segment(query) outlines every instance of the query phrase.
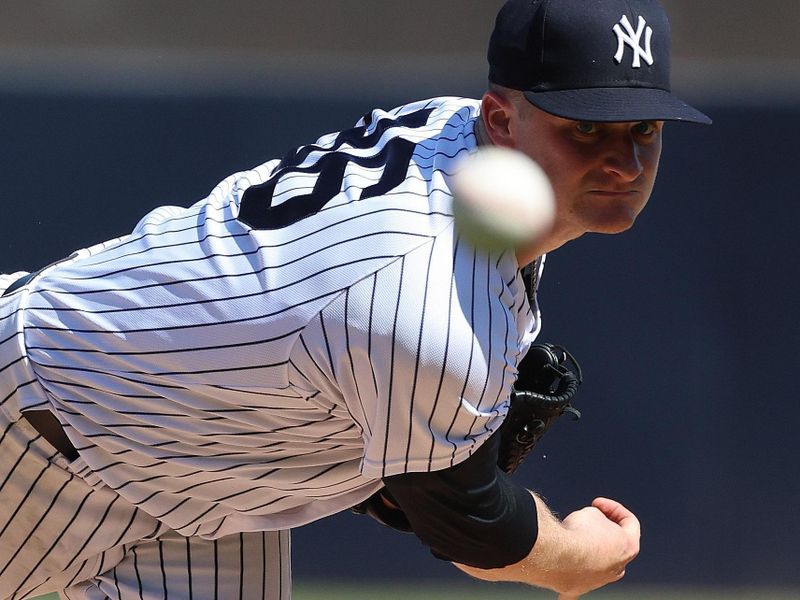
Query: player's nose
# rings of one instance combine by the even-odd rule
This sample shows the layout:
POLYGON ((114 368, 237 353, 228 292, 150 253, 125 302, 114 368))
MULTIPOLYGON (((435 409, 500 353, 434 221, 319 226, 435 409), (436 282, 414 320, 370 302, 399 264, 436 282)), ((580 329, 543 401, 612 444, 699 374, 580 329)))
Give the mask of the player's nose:
POLYGON ((605 171, 626 182, 631 182, 636 180, 643 172, 643 166, 640 155, 640 148, 635 138, 631 135, 619 135, 615 136, 606 153, 603 166, 605 171))

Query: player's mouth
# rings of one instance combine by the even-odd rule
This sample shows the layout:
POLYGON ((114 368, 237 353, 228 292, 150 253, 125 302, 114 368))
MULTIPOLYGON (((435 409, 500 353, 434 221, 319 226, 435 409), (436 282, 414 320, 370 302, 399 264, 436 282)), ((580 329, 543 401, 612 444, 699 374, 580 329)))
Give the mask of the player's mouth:
POLYGON ((596 196, 610 198, 624 198, 636 195, 640 193, 639 190, 634 189, 626 190, 608 190, 597 189, 593 190, 589 190, 588 194, 596 196))

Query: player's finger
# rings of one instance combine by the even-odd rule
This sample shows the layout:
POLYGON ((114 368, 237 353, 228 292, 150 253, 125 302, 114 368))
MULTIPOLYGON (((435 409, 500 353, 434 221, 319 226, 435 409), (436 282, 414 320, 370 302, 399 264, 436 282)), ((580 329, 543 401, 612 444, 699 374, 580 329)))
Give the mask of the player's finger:
POLYGON ((594 499, 591 505, 599 510, 610 520, 614 522, 627 531, 638 536, 641 534, 639 520, 632 512, 619 502, 607 498, 599 497, 594 499))
POLYGON ((606 517, 615 522, 618 522, 627 517, 636 517, 633 513, 623 505, 617 501, 608 498, 598 497, 592 501, 592 506, 604 513, 606 517))

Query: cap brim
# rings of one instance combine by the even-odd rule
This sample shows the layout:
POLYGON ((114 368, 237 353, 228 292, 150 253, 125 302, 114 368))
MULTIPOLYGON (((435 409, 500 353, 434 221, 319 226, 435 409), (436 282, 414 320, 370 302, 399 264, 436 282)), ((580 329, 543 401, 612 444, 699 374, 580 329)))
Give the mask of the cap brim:
POLYGON ((525 97, 535 106, 553 115, 572 120, 603 122, 617 122, 661 120, 711 124, 712 120, 706 115, 687 104, 666 90, 647 88, 615 87, 617 88, 590 88, 539 92, 525 91, 525 97))

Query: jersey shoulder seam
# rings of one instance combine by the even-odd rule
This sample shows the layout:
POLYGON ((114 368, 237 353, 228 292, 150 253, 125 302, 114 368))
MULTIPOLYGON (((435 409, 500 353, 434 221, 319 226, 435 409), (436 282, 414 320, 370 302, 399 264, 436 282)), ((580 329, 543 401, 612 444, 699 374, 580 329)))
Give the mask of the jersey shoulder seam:
POLYGON ((429 244, 431 244, 447 229, 452 226, 452 220, 436 233, 410 248, 356 280, 352 282, 335 294, 311 316, 305 326, 298 332, 295 340, 288 352, 287 356, 291 357, 294 353, 298 343, 303 334, 314 320, 325 310, 335 302, 337 301, 353 287, 366 279, 375 275, 385 269, 393 265, 399 260, 403 259, 407 255, 429 244))

